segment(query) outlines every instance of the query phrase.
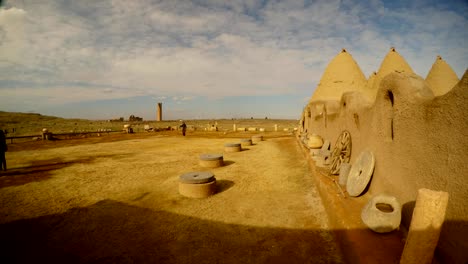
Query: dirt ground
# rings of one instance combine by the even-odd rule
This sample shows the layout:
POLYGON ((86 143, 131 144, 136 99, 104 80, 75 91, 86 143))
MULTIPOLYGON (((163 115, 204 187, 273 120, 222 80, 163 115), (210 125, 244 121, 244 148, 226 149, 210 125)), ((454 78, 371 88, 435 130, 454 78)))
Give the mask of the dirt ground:
POLYGON ((202 136, 195 133, 185 137, 175 134, 143 134, 95 138, 11 145, 7 157, 9 171, 0 175, 0 257, 8 263, 260 263, 344 263, 343 258, 329 225, 325 209, 312 179, 310 170, 294 137, 286 134, 271 134, 266 140, 237 153, 224 153, 225 166, 209 170, 216 174, 218 193, 206 199, 187 199, 178 193, 178 176, 186 172, 204 170, 197 164, 201 153, 222 153, 224 143, 236 142, 250 134, 209 134, 202 136))

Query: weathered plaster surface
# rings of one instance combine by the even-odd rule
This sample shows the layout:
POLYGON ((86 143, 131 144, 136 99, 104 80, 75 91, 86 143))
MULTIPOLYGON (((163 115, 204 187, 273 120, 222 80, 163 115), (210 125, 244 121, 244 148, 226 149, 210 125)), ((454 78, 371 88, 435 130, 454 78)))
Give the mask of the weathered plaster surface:
POLYGON ((373 103, 362 91, 352 91, 343 93, 340 101, 334 100, 311 101, 304 110, 304 128, 309 134, 316 133, 334 143, 343 130, 347 130, 351 133, 353 149, 351 160, 352 163, 362 150, 372 150, 375 156, 376 164, 369 191, 372 195, 386 193, 397 197, 403 207, 402 226, 408 229, 418 189, 423 188, 448 192, 450 196, 445 222, 438 245, 436 256, 451 263, 462 263, 468 259, 468 179, 468 70, 459 83, 443 95, 436 96, 425 80, 411 72, 405 71, 395 71, 380 79, 373 103))

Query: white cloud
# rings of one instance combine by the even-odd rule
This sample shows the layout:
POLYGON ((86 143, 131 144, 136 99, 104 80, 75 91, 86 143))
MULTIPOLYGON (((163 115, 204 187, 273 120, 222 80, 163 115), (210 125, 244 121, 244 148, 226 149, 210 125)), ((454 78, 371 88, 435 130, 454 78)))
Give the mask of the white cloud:
POLYGON ((171 99, 175 102, 180 103, 186 101, 191 101, 195 99, 197 97, 191 96, 173 96, 171 99))
POLYGON ((191 96, 185 96, 180 99, 182 101, 190 101, 195 99, 195 97, 191 96))
POLYGON ((23 56, 22 55, 25 51, 26 48, 24 27, 25 23, 26 11, 14 7, 9 9, 0 8, 0 60, 4 63, 16 63, 22 61, 23 56))
POLYGON ((231 1, 209 0, 202 3, 186 1, 161 1, 157 3, 150 1, 73 1, 65 3, 54 1, 38 4, 34 1, 8 2, 8 8, 0 8, 0 80, 20 83, 15 86, 0 84, 0 98, 45 97, 48 104, 131 97, 138 95, 156 97, 158 101, 174 97, 180 102, 206 97, 293 94, 312 94, 327 64, 344 47, 352 54, 367 76, 377 69, 390 46, 395 46, 417 73, 424 77, 437 54, 441 54, 448 63, 452 65, 460 76, 466 68, 467 18, 455 10, 439 9, 423 4, 416 9, 405 7, 395 10, 376 0, 366 3, 351 0, 313 1, 308 4, 303 1, 231 1))
POLYGON ((0 104, 7 105, 10 100, 14 100, 16 98, 35 98, 39 99, 33 103, 36 105, 53 105, 57 104, 62 105, 84 101, 95 101, 101 99, 116 99, 127 98, 142 95, 141 93, 132 93, 125 89, 97 88, 99 87, 84 88, 81 86, 58 86, 56 87, 29 87, 1 88, 1 93, 0 104))
POLYGON ((226 22, 226 18, 217 14, 209 14, 211 13, 200 15, 194 14, 184 15, 180 15, 161 10, 153 10, 149 17, 151 21, 155 26, 162 27, 169 31, 178 32, 183 31, 193 33, 198 33, 203 32, 212 31, 219 27, 222 24, 226 22))

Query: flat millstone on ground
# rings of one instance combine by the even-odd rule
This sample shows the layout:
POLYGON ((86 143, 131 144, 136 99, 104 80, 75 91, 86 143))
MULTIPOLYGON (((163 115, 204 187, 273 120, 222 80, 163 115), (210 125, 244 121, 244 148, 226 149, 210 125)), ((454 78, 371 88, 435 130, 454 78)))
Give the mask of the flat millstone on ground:
POLYGON ((206 199, 187 199, 178 193, 178 178, 181 174, 192 171, 207 170, 198 166, 200 153, 222 153, 225 144, 233 139, 187 138, 176 136, 157 136, 148 138, 28 151, 6 153, 10 171, 0 176, 0 240, 2 244, 0 254, 13 262, 32 262, 45 259, 50 263, 131 263, 135 262, 154 263, 343 263, 342 255, 329 227, 325 210, 314 185, 307 163, 293 137, 270 139, 251 146, 242 152, 224 153, 225 166, 208 170, 216 174, 219 193, 206 199))

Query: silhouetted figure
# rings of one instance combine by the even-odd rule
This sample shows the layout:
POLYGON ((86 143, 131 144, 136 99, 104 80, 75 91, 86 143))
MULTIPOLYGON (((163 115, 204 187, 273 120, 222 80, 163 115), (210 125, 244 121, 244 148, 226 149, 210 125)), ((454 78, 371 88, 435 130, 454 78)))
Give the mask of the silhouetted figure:
POLYGON ((187 126, 184 121, 183 123, 180 127, 182 128, 182 133, 184 137, 186 133, 187 126))
POLYGON ((7 170, 6 160, 5 157, 5 153, 8 149, 6 142, 6 137, 3 130, 0 130, 0 168, 1 169, 5 171, 7 170))

